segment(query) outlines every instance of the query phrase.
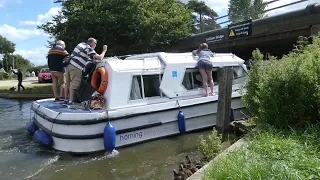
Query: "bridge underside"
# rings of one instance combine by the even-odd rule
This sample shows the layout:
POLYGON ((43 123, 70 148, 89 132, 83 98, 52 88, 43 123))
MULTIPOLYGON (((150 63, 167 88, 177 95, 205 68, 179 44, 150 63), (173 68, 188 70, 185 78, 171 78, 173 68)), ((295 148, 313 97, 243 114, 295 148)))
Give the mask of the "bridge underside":
POLYGON ((264 53, 269 53, 274 56, 280 57, 285 54, 287 54, 293 49, 293 45, 296 44, 298 36, 303 36, 307 37, 311 36, 311 27, 307 27, 296 30, 292 31, 273 34, 269 34, 252 37, 228 42, 225 47, 215 49, 213 44, 212 50, 216 52, 231 52, 244 59, 248 59, 251 58, 251 52, 257 48, 264 53))
POLYGON ((269 53, 272 55, 279 57, 290 52, 293 48, 293 46, 297 41, 299 36, 309 37, 312 36, 317 35, 320 30, 320 4, 309 4, 306 8, 290 12, 284 14, 260 19, 252 21, 251 26, 246 27, 252 31, 248 37, 229 38, 229 27, 209 31, 187 37, 171 47, 170 49, 175 52, 182 52, 191 51, 197 48, 200 43, 206 42, 209 44, 209 48, 214 52, 219 53, 233 53, 244 59, 250 59, 252 55, 252 51, 258 48, 264 53, 269 53))
MULTIPOLYGON (((214 52, 219 53, 229 53, 231 52, 244 59, 250 59, 251 57, 252 51, 258 48, 261 52, 265 53, 269 53, 274 56, 280 57, 288 53, 293 49, 293 45, 296 44, 297 40, 299 36, 303 36, 308 37, 312 35, 312 27, 306 27, 298 29, 279 33, 271 34, 266 34, 257 36, 253 36, 225 42, 221 43, 209 44, 210 49, 214 52)), ((178 51, 191 51, 198 47, 194 46, 196 47, 191 48, 181 49, 178 51)))

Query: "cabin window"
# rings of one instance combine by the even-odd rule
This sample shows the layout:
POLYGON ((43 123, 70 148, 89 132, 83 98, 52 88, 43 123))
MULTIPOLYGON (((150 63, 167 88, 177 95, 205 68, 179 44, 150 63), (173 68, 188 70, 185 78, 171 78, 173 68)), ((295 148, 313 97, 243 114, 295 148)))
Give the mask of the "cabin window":
POLYGON ((159 90, 160 84, 160 80, 159 75, 143 75, 143 77, 144 93, 145 97, 149 97, 160 96, 160 88, 159 90))
POLYGON ((233 82, 233 84, 239 84, 244 83, 247 78, 247 73, 242 67, 238 66, 237 67, 233 67, 234 71, 233 82))
POLYGON ((133 100, 142 99, 143 95, 142 97, 141 79, 141 76, 140 75, 138 76, 133 76, 132 83, 131 87, 130 100, 133 100))
POLYGON ((182 83, 184 87, 188 90, 192 90, 193 89, 192 74, 191 72, 187 72, 189 73, 185 73, 184 78, 182 83))
MULTIPOLYGON (((200 73, 198 69, 187 69, 182 83, 184 87, 188 90, 199 89, 197 88, 202 88, 202 78, 200 73)), ((212 76, 214 83, 215 86, 218 85, 218 79, 217 72, 217 68, 214 68, 212 72, 212 76)), ((208 85, 209 87, 209 84, 208 85)))
POLYGON ((160 85, 162 78, 163 75, 161 74, 158 74, 154 75, 146 75, 140 76, 142 75, 134 76, 133 75, 132 83, 131 87, 130 100, 135 100, 147 98, 152 97, 162 97, 164 96, 162 92, 160 90, 160 85))
MULTIPOLYGON (((193 69, 187 69, 182 83, 184 87, 188 90, 199 89, 197 88, 202 88, 202 78, 200 73, 199 70, 193 69)), ((234 72, 233 75, 233 84, 239 84, 243 83, 246 79, 247 78, 247 74, 245 70, 240 66, 237 66, 233 67, 234 72)), ((217 86, 218 84, 218 68, 213 68, 212 75, 213 80, 214 82, 214 86, 217 86)), ((209 83, 207 83, 207 84, 209 88, 209 83)))

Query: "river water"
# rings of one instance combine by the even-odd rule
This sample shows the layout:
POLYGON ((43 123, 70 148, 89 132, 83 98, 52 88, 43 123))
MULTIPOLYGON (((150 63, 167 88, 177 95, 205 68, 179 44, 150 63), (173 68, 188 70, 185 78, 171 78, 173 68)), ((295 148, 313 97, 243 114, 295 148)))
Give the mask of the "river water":
POLYGON ((49 180, 87 180, 103 180, 108 179, 113 180, 154 179, 152 180, 173 179, 173 175, 172 170, 178 167, 179 162, 183 161, 185 156, 188 155, 193 159, 199 158, 196 141, 201 134, 206 135, 211 131, 204 131, 152 141, 125 148, 118 149, 118 154, 112 156, 103 153, 99 153, 85 156, 74 156, 70 154, 42 148, 37 145, 27 133, 25 125, 30 119, 30 106, 33 101, 23 101, 0 99, 0 180, 44 179, 49 180))

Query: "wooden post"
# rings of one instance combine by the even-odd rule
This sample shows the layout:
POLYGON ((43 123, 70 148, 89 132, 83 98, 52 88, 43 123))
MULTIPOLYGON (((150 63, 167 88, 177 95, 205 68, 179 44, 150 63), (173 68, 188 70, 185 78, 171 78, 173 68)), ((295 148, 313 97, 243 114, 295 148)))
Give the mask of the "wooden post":
POLYGON ((311 36, 318 36, 320 32, 320 25, 313 25, 311 28, 311 36))
POLYGON ((218 70, 218 79, 219 87, 217 115, 217 121, 216 128, 219 133, 224 134, 225 134, 225 132, 229 130, 230 125, 230 121, 231 101, 232 89, 233 69, 230 67, 223 67, 218 70))

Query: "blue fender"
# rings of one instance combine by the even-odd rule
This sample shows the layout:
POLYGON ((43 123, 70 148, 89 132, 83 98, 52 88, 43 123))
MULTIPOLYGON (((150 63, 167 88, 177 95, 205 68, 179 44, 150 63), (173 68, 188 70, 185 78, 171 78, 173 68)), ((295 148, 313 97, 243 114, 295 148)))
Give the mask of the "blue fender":
POLYGON ((42 130, 40 129, 39 129, 34 133, 34 137, 35 141, 41 145, 45 146, 49 146, 53 144, 53 141, 51 136, 42 130))
POLYGON ((104 129, 104 137, 103 139, 104 143, 104 147, 108 152, 112 152, 115 148, 116 142, 116 133, 115 129, 110 122, 108 122, 104 129))
POLYGON ((33 135, 39 128, 37 126, 34 122, 31 121, 26 123, 27 130, 29 133, 29 134, 33 135))
POLYGON ((185 133, 186 131, 186 126, 185 117, 182 111, 180 110, 178 114, 178 125, 180 133, 185 133))

